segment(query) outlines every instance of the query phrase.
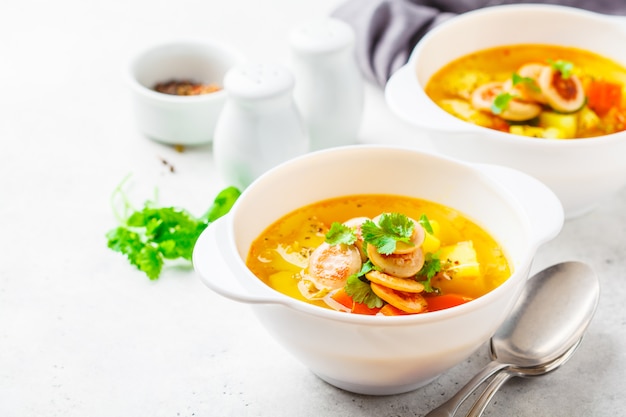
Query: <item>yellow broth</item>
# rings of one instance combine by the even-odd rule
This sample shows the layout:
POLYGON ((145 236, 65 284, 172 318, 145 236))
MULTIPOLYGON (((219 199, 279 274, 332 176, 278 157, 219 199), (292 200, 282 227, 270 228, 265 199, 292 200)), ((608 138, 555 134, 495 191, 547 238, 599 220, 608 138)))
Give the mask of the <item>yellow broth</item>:
POLYGON ((424 214, 432 223, 437 225, 437 235, 442 247, 465 241, 471 241, 476 252, 480 273, 474 277, 449 279, 440 277, 433 278, 432 284, 439 289, 441 295, 454 294, 473 299, 485 294, 503 283, 511 274, 510 267, 502 249, 487 232, 455 210, 429 201, 401 196, 389 195, 356 195, 331 199, 306 206, 292 212, 277 221, 266 229, 252 244, 247 257, 247 266, 262 281, 276 290, 291 297, 323 307, 328 307, 323 300, 309 300, 302 295, 298 288, 298 282, 306 265, 308 255, 324 241, 326 233, 333 222, 344 222, 352 218, 364 216, 372 218, 382 213, 401 213, 413 219, 418 219, 424 214))
POLYGON ((626 129, 626 90, 626 69, 615 61, 583 49, 549 45, 519 44, 482 50, 462 57, 446 65, 431 77, 425 88, 426 94, 443 109, 454 116, 474 124, 506 132, 535 137, 568 139, 593 137, 617 132, 626 129), (573 63, 573 72, 581 81, 585 95, 585 105, 580 109, 565 115, 551 109, 544 102, 541 116, 523 122, 507 121, 489 111, 478 111, 472 106, 471 95, 480 86, 493 81, 504 81, 511 78, 522 65, 530 63, 549 64, 560 60, 573 63), (614 85, 613 94, 608 97, 603 88, 598 92, 598 85, 608 84, 614 85), (554 125, 561 130, 551 128, 550 133, 546 132, 546 128, 554 125), (550 119, 560 119, 554 124, 550 119))

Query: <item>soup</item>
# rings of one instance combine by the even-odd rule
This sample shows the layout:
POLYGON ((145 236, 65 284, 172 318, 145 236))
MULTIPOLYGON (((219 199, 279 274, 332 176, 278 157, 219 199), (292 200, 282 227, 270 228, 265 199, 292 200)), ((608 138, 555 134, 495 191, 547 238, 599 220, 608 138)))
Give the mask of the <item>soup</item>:
POLYGON ((547 45, 529 45, 498 46, 461 57, 442 68, 428 82, 425 89, 427 95, 444 110, 456 117, 477 125, 518 135, 542 138, 567 139, 595 137, 618 132, 626 129, 626 103, 625 99, 626 69, 608 58, 580 49, 547 45))
POLYGON ((429 201, 395 195, 355 195, 327 200, 303 207, 281 218, 262 233, 252 244, 246 262, 250 270, 267 285, 284 294, 321 307, 359 314, 401 315, 422 313, 453 307, 481 296, 497 287, 510 276, 511 270, 503 250, 487 232, 455 210, 429 201))

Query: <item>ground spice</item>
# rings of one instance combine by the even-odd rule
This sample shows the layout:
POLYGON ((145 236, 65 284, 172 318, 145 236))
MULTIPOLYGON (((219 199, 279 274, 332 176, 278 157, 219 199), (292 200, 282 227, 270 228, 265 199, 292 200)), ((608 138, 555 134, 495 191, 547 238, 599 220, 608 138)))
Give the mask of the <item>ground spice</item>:
POLYGON ((208 94, 218 91, 222 88, 215 84, 205 84, 199 83, 189 80, 169 80, 169 81, 158 83, 154 86, 154 90, 158 92, 171 95, 190 96, 208 94))

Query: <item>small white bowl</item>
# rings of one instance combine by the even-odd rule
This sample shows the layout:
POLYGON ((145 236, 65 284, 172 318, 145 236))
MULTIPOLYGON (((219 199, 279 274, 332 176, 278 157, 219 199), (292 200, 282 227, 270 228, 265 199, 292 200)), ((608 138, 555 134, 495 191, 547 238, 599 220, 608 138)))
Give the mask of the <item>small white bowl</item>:
POLYGON ((226 99, 226 92, 222 90, 208 94, 192 96, 178 96, 161 93, 154 90, 156 83, 174 80, 189 80, 206 84, 216 84, 221 87, 224 76, 229 69, 245 60, 242 54, 233 48, 223 43, 208 39, 186 39, 150 46, 138 54, 131 62, 128 69, 128 80, 131 88, 134 111, 139 130, 155 141, 175 145, 197 145, 209 143, 212 139, 216 123, 226 99))
POLYGON ((488 7, 460 15, 445 22, 428 33, 416 45, 407 64, 392 75, 384 92, 390 109, 403 119, 425 130, 431 136, 433 147, 441 153, 470 161, 505 165, 531 174, 548 185, 562 201, 567 218, 573 218, 588 212, 626 185, 626 131, 595 138, 569 140, 528 138, 481 127, 461 120, 445 112, 425 94, 424 87, 434 73, 449 62, 473 52, 501 45, 524 44, 553 44, 585 49, 610 58, 625 66, 626 20, 622 17, 609 16, 578 9, 555 5, 521 4, 488 7))
POLYGON ((360 394, 379 395, 398 394, 416 389, 464 360, 492 336, 508 314, 526 282, 533 257, 538 247, 558 234, 563 224, 563 212, 559 200, 544 184, 525 174, 505 167, 469 164, 433 154, 396 147, 363 145, 337 148, 311 153, 282 164, 261 176, 244 191, 230 213, 210 225, 197 240, 193 254, 194 267, 205 284, 217 293, 234 300, 250 304, 260 321, 277 341, 321 378, 337 387, 360 394), (314 306, 282 294, 267 286, 246 267, 245 260, 252 242, 271 224, 286 214, 302 206, 330 198, 355 194, 396 194, 434 201, 456 209, 488 231, 504 249, 512 269, 512 276, 496 289, 481 297, 463 305, 440 311, 408 316, 386 317, 350 314, 314 306))

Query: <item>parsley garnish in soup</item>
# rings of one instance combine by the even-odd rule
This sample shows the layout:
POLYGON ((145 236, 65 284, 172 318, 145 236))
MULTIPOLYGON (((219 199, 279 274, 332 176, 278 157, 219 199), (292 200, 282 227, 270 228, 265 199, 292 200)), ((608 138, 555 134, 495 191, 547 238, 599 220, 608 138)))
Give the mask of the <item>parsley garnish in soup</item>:
POLYGON ((355 195, 321 201, 293 211, 269 226, 252 244, 246 262, 251 271, 263 282, 286 295, 317 306, 354 314, 387 315, 421 314, 462 304, 489 292, 507 279, 512 271, 501 247, 486 231, 452 208, 420 199, 391 195, 355 195))

